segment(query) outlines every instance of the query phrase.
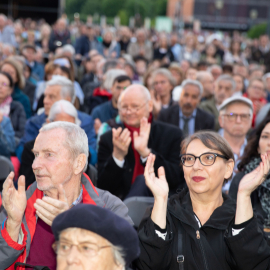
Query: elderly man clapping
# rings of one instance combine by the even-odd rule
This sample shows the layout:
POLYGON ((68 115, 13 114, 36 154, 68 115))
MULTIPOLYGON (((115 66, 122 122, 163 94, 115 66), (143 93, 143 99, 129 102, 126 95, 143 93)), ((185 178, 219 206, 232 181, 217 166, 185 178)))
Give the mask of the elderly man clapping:
POLYGON ((54 241, 54 237, 51 229, 51 225, 55 217, 59 214, 78 204, 88 204, 97 205, 111 210, 131 222, 127 214, 127 209, 121 201, 113 196, 109 193, 102 190, 95 189, 88 177, 83 173, 87 166, 88 150, 88 140, 84 131, 78 126, 74 124, 66 122, 53 122, 42 127, 34 145, 33 151, 35 158, 32 167, 36 178, 36 182, 30 186, 25 193, 25 180, 23 175, 18 179, 18 190, 16 190, 13 184, 14 173, 10 173, 3 186, 3 201, 4 211, 1 212, 0 221, 2 225, 0 239, 0 261, 1 269, 14 269, 14 262, 24 262, 37 265, 48 265, 51 270, 56 269, 56 257, 51 246, 54 241))

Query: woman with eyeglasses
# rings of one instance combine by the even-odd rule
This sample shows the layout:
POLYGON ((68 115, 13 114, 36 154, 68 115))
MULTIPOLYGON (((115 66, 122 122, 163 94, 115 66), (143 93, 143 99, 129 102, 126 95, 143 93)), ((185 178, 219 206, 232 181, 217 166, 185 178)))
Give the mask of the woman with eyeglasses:
POLYGON ((151 154, 148 158, 144 174, 147 185, 154 195, 154 206, 150 217, 143 221, 139 229, 139 234, 141 254, 135 265, 140 269, 196 270, 250 269, 243 261, 240 269, 234 262, 233 256, 238 254, 230 255, 224 237, 228 237, 230 231, 234 238, 239 229, 243 229, 248 224, 241 224, 235 225, 234 221, 236 209, 235 201, 226 195, 222 193, 222 187, 231 177, 234 165, 234 155, 228 143, 218 134, 210 131, 200 131, 187 138, 182 145, 181 161, 187 188, 168 199, 169 188, 166 179, 166 173, 163 167, 158 168, 158 177, 156 177, 153 167, 155 156, 151 154))

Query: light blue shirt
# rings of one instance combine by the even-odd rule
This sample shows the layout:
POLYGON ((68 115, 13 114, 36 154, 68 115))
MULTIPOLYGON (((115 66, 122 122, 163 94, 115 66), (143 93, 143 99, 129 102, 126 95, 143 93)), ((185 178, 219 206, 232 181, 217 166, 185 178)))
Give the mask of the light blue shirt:
POLYGON ((179 62, 180 57, 181 49, 182 48, 180 44, 176 43, 175 45, 171 47, 171 50, 174 56, 175 60, 175 61, 179 62))
MULTIPOLYGON (((190 119, 188 123, 189 131, 189 135, 190 135, 194 134, 195 130, 195 116, 196 118, 197 109, 195 109, 190 117, 189 117, 190 119)), ((188 117, 184 116, 181 110, 181 108, 179 108, 179 127, 182 131, 184 127, 184 122, 183 118, 188 119, 188 117)))
MULTIPOLYGON (((231 180, 230 180, 224 185, 222 190, 224 191, 228 191, 229 189, 233 178, 238 169, 237 168, 238 165, 240 161, 240 158, 243 156, 245 148, 247 144, 247 139, 245 138, 244 142, 241 147, 240 150, 240 152, 239 157, 236 153, 232 153, 234 154, 235 163, 233 175, 231 180)), ((220 129, 218 132, 223 138, 224 136, 224 129, 220 129)))

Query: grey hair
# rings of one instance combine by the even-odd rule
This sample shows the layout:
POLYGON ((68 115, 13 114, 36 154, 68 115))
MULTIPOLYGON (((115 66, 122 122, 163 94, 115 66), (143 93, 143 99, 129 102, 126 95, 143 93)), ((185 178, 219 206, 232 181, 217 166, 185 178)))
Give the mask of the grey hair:
POLYGON ((0 17, 2 17, 6 23, 7 20, 7 16, 5 14, 1 13, 0 12, 0 17))
POLYGON ((126 263, 124 258, 125 254, 123 248, 120 246, 118 246, 112 245, 112 251, 115 263, 119 266, 119 265, 123 266, 123 270, 125 270, 125 267, 126 263))
POLYGON ((181 85, 182 89, 186 88, 184 87, 188 85, 193 85, 197 87, 198 87, 200 94, 201 96, 203 93, 203 87, 202 85, 199 81, 195 80, 187 79, 183 81, 181 85))
POLYGON ((215 65, 210 65, 212 66, 208 67, 207 71, 212 72, 213 69, 216 68, 217 68, 222 71, 222 69, 219 65, 213 64, 215 65))
POLYGON ((86 163, 84 167, 83 172, 87 169, 88 163, 88 157, 89 153, 88 146, 88 138, 84 130, 77 125, 72 123, 60 121, 56 121, 58 122, 53 122, 46 125, 41 128, 39 132, 44 132, 53 130, 57 129, 61 129, 65 131, 66 135, 65 141, 64 144, 68 149, 71 155, 73 160, 75 160, 80 154, 84 154, 86 157, 86 163))
POLYGON ((223 75, 221 75, 217 78, 216 83, 217 84, 219 84, 220 81, 226 81, 230 82, 232 86, 232 90, 234 91, 236 87, 236 85, 235 81, 231 75, 225 74, 223 75))
POLYGON ((62 47, 62 51, 63 53, 67 52, 72 54, 73 56, 75 54, 75 50, 73 46, 69 44, 67 44, 62 47))
POLYGON ((8 48, 8 49, 10 53, 14 53, 14 48, 11 44, 5 43, 3 45, 3 50, 4 48, 8 48))
POLYGON ((75 93, 74 85, 72 81, 62 76, 58 75, 54 75, 51 80, 46 83, 46 87, 49 86, 54 86, 56 85, 61 86, 61 94, 62 98, 70 97, 71 99, 71 103, 73 104, 76 98, 75 93))
POLYGON ((196 80, 201 81, 199 82, 203 81, 203 80, 207 75, 212 77, 214 76, 210 73, 212 72, 206 71, 198 71, 197 74, 196 80))
POLYGON ((60 100, 56 102, 52 105, 52 106, 49 113, 48 120, 53 123, 57 115, 61 113, 65 113, 75 118, 75 124, 79 126, 80 126, 81 122, 78 117, 78 114, 76 109, 73 105, 73 104, 66 100, 60 100))
POLYGON ((127 75, 125 71, 124 70, 116 69, 110 69, 112 70, 108 70, 105 75, 105 80, 103 84, 104 88, 108 90, 111 89, 111 88, 116 77, 120 76, 121 75, 127 75))
POLYGON ((162 68, 158 68, 160 69, 155 70, 152 75, 152 78, 154 82, 154 78, 158 75, 162 75, 168 79, 170 83, 173 87, 177 84, 176 83, 175 79, 172 74, 168 69, 162 68))
POLYGON ((263 81, 265 86, 266 86, 266 81, 269 77, 270 79, 270 72, 269 72, 265 74, 262 78, 263 81))

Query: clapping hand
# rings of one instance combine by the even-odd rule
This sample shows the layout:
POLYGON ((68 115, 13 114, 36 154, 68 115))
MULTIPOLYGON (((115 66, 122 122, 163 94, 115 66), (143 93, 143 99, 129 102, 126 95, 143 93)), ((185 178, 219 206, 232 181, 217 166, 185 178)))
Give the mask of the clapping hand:
POLYGON ((169 191, 169 187, 166 179, 164 167, 160 167, 158 170, 158 176, 157 178, 154 171, 154 167, 155 155, 151 153, 148 157, 147 162, 145 168, 144 175, 146 183, 146 184, 151 191, 155 199, 156 200, 160 199, 165 200, 163 199, 167 200, 169 191))
POLYGON ((147 121, 146 117, 143 117, 140 121, 140 135, 136 130, 133 135, 134 143, 134 147, 137 152, 144 158, 148 156, 150 153, 151 152, 149 148, 148 149, 148 144, 149 136, 151 128, 151 124, 147 121))
POLYGON ((37 199, 34 205, 35 209, 36 209, 36 213, 38 216, 40 218, 47 224, 51 226, 53 221, 56 216, 65 211, 69 209, 68 201, 67 200, 63 186, 60 184, 58 187, 58 199, 54 199, 47 196, 45 196, 41 199, 37 199))
POLYGON ((113 128, 112 131, 113 149, 113 156, 117 159, 123 161, 128 152, 129 146, 131 142, 131 139, 130 132, 126 127, 122 132, 122 128, 120 127, 117 129, 113 128))
POLYGON ((150 91, 151 97, 151 99, 153 103, 153 114, 155 118, 155 120, 158 116, 158 115, 162 108, 162 104, 161 99, 159 95, 155 95, 155 91, 153 90, 150 91))
POLYGON ((264 182, 269 172, 270 166, 270 157, 266 154, 262 154, 261 157, 262 160, 260 164, 256 169, 249 173, 244 176, 240 182, 238 190, 238 196, 241 195, 250 196, 251 193, 259 186, 264 182))

